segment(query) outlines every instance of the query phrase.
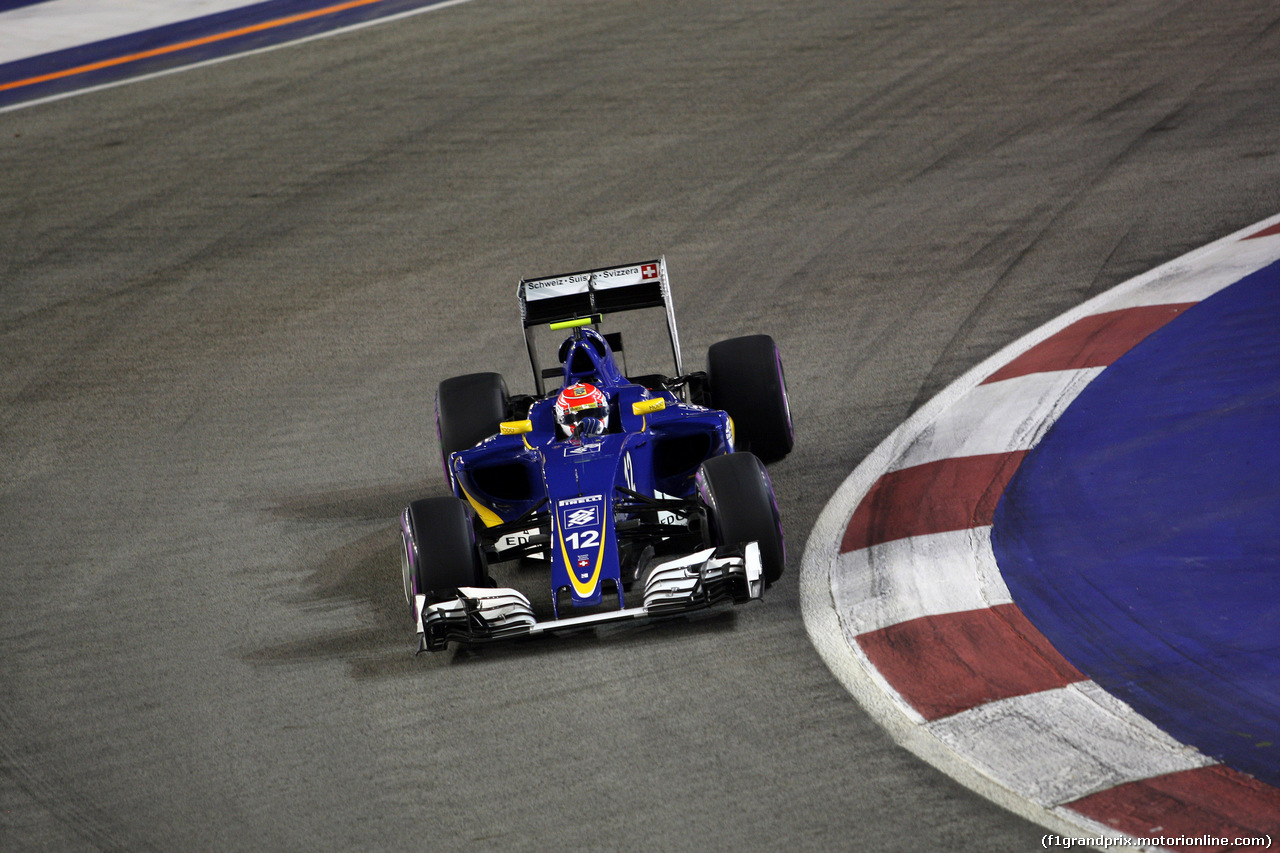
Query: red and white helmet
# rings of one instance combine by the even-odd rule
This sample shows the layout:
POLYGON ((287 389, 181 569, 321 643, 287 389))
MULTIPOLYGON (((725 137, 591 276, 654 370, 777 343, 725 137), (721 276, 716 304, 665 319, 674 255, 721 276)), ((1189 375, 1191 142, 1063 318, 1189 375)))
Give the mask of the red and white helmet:
POLYGON ((606 397, 598 388, 588 383, 578 383, 564 388, 559 395, 554 407, 556 420, 566 436, 572 434, 575 426, 585 418, 594 418, 600 421, 601 430, 607 429, 609 413, 608 401, 606 397))

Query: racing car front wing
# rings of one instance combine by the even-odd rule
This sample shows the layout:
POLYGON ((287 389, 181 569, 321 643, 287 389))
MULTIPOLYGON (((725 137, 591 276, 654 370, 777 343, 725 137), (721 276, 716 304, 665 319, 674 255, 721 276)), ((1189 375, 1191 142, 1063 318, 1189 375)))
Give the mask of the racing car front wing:
POLYGON ((751 542, 740 548, 710 548, 659 564, 646 575, 642 606, 538 622, 529 599, 516 589, 461 587, 457 598, 426 605, 425 595, 414 596, 419 625, 419 651, 443 651, 451 641, 467 644, 486 643, 613 622, 670 616, 706 609, 726 600, 738 604, 762 597, 764 581, 758 542, 751 542))

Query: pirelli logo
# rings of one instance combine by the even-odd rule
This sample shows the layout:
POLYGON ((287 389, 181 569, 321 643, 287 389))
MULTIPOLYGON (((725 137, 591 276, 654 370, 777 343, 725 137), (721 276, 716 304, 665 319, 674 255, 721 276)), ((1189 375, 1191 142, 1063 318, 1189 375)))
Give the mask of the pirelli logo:
POLYGON ((564 507, 596 502, 601 502, 603 499, 603 495, 595 495, 593 496, 565 499, 558 502, 560 507, 564 507))

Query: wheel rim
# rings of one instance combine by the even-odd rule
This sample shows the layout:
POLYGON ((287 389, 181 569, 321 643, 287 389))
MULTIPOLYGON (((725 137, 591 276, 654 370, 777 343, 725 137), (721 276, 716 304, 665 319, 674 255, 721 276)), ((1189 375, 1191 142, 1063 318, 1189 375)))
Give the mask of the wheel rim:
POLYGON ((413 556, 412 537, 408 525, 408 509, 402 515, 401 521, 402 539, 401 561, 402 567, 402 575, 406 600, 410 607, 413 608, 416 591, 416 574, 413 556))
POLYGON ((780 353, 775 349, 775 360, 780 390, 784 411, 786 426, 789 438, 794 442, 794 430, 787 389, 784 372, 781 364, 780 353))

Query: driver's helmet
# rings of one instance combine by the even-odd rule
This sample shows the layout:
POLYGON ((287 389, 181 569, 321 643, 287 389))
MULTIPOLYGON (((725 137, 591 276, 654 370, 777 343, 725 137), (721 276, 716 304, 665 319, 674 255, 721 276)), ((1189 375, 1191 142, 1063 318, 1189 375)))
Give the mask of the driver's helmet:
POLYGON ((601 433, 607 430, 609 414, 608 400, 604 394, 591 383, 578 383, 567 387, 560 392, 554 407, 556 421, 565 436, 572 436, 575 432, 576 427, 586 419, 594 419, 592 432, 601 433))

